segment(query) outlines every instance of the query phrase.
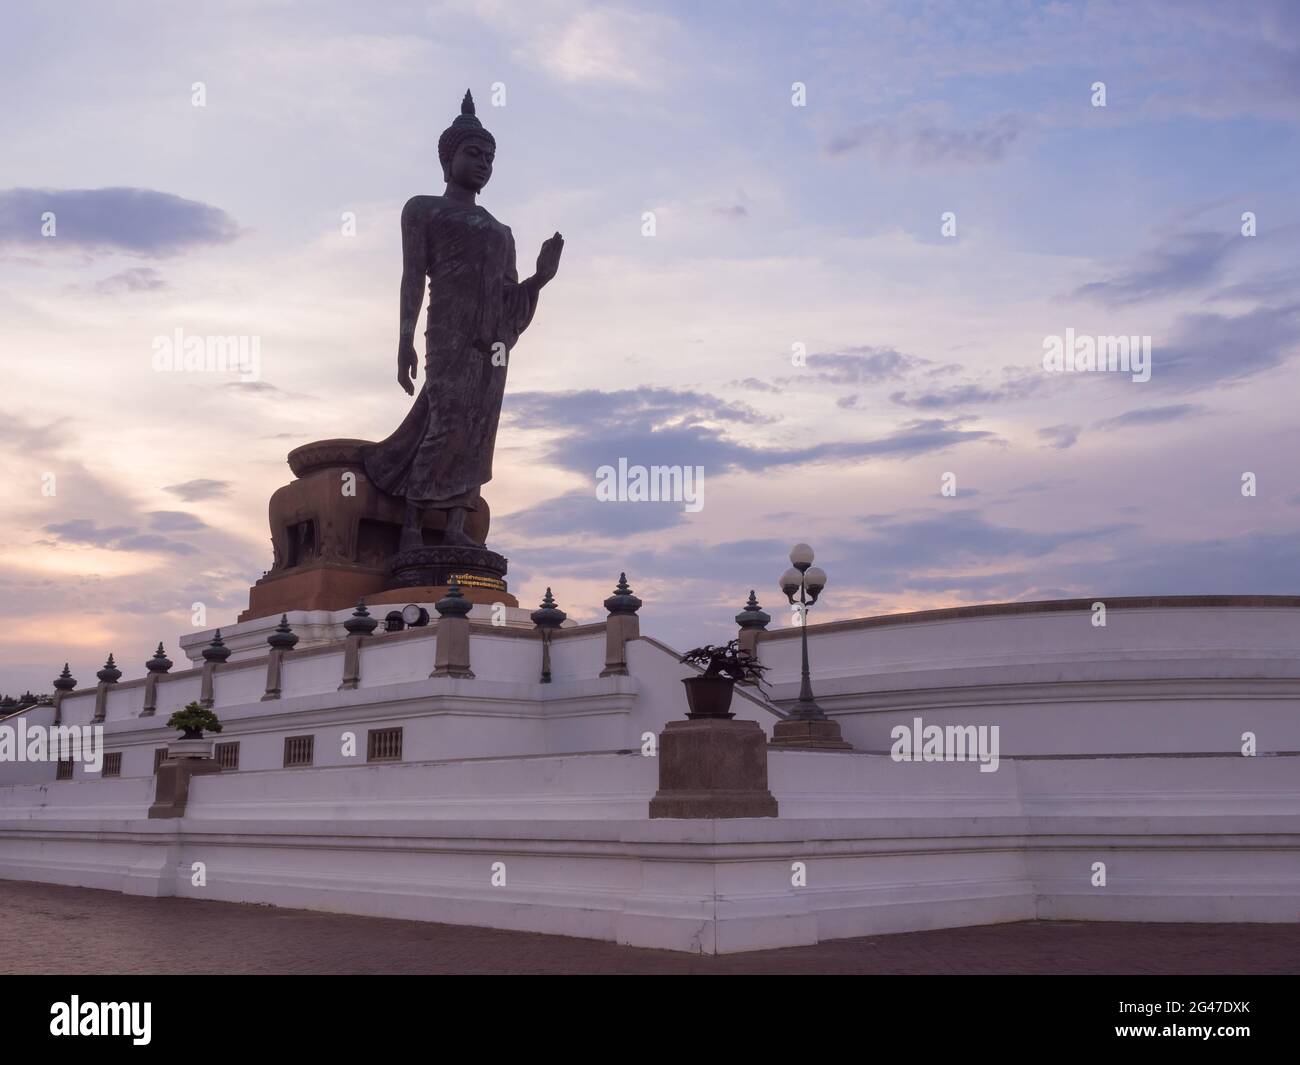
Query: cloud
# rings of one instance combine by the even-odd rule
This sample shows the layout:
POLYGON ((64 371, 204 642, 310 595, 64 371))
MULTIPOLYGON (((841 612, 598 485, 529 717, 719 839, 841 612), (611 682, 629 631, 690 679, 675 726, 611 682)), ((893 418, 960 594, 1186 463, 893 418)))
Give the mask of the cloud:
POLYGON ((748 209, 743 204, 733 204, 724 206, 715 206, 711 208, 712 213, 725 218, 735 220, 742 220, 749 217, 748 209))
POLYGON ((129 186, 93 189, 55 189, 13 188, 0 191, 0 245, 19 245, 57 251, 69 249, 92 253, 119 252, 147 257, 172 257, 194 248, 230 242, 240 231, 233 219, 219 208, 160 191, 129 186), (42 218, 48 212, 55 216, 55 236, 42 236, 42 218))
POLYGON ((1114 417, 1097 422, 1095 428, 1102 429, 1112 429, 1151 425, 1180 420, 1190 417, 1208 413, 1208 408, 1195 404, 1179 404, 1159 407, 1139 408, 1114 417))
POLYGON ((186 502, 192 502, 222 496, 228 494, 230 487, 230 482, 210 479, 197 479, 173 485, 164 486, 163 490, 176 495, 186 502))
POLYGON ((864 147, 871 151, 878 163, 888 163, 899 157, 917 167, 944 166, 978 166, 1001 162, 1027 126, 1026 120, 1018 114, 1007 114, 995 119, 985 126, 968 129, 948 128, 932 125, 905 127, 896 122, 881 120, 865 123, 832 138, 826 145, 826 153, 832 156, 843 155, 864 147))
POLYGON ((1278 367, 1288 358, 1300 340, 1300 303, 1282 307, 1261 307, 1241 315, 1197 314, 1180 317, 1173 340, 1167 345, 1153 346, 1151 382, 1157 386, 1181 390, 1193 390, 1244 379, 1278 367))
POLYGON ((665 45, 676 35, 677 25, 672 19, 655 13, 628 11, 605 7, 592 7, 578 12, 561 24, 533 28, 531 43, 517 53, 535 62, 562 82, 586 84, 611 84, 642 88, 663 84, 665 76, 665 45))
POLYGON ((187 512, 171 511, 152 511, 147 514, 152 528, 158 531, 166 532, 199 530, 207 527, 206 523, 194 515, 187 512))
POLYGON ((908 373, 927 365, 929 361, 901 353, 892 348, 863 346, 847 349, 843 352, 815 353, 808 356, 807 365, 808 373, 813 379, 836 385, 851 385, 860 386, 874 384, 882 381, 900 379, 908 373))
POLYGON ((886 435, 871 439, 824 442, 800 447, 780 448, 757 447, 732 438, 718 425, 747 427, 775 420, 742 404, 725 401, 704 393, 654 388, 610 392, 595 391, 516 394, 510 402, 510 418, 526 426, 567 426, 565 435, 549 445, 544 458, 556 465, 589 477, 601 465, 614 465, 621 456, 636 465, 703 466, 708 476, 738 470, 756 471, 801 463, 840 462, 869 458, 904 458, 940 451, 964 442, 999 440, 992 432, 964 428, 964 419, 925 419, 908 422, 886 435))
POLYGON ((163 290, 168 286, 160 273, 151 267, 139 267, 125 270, 98 281, 94 284, 94 291, 101 295, 119 295, 131 292, 163 290))
POLYGON ((268 394, 277 394, 290 399, 291 394, 268 382, 258 380, 256 381, 241 381, 225 382, 224 388, 246 393, 270 395, 268 394))
MULTIPOLYGON (((595 498, 594 478, 591 490, 577 490, 545 501, 534 506, 498 519, 493 526, 506 530, 512 536, 542 537, 551 536, 571 536, 585 540, 590 537, 607 537, 622 538, 644 532, 661 530, 677 525, 690 518, 681 502, 646 502, 616 501, 603 502, 595 498)), ((530 546, 528 554, 531 561, 533 553, 530 546)))
POLYGON ((195 554, 197 549, 189 543, 173 541, 155 533, 141 533, 134 527, 119 526, 99 527, 93 519, 73 519, 67 521, 45 525, 42 530, 51 534, 60 542, 98 547, 106 550, 151 552, 160 551, 183 555, 195 554))
MULTIPOLYGON (((987 521, 976 509, 941 509, 916 517, 883 516, 870 520, 862 535, 816 540, 818 563, 826 569, 835 589, 861 588, 892 595, 944 592, 976 600, 991 593, 1013 599, 1046 578, 1053 579, 1058 563, 1052 556, 1072 557, 1071 544, 1090 544, 1133 527, 1119 524, 1059 531, 1040 531, 987 521), (1017 560, 1036 564, 1017 571, 1017 560), (973 572, 994 566, 993 572, 973 572)), ((717 544, 676 542, 664 549, 648 548, 627 555, 628 572, 668 576, 676 580, 708 582, 739 587, 765 586, 767 575, 781 572, 790 543, 805 535, 796 522, 781 539, 746 539, 717 544)))
POLYGON ((919 410, 940 410, 980 403, 992 403, 1023 399, 1044 388, 1048 380, 1040 373, 1029 373, 1018 367, 1008 367, 1003 370, 1004 381, 1001 385, 988 386, 970 383, 910 395, 904 391, 891 392, 890 399, 895 404, 919 410))
POLYGON ((1073 291, 1072 296, 1094 300, 1109 305, 1122 305, 1193 290, 1207 286, 1219 277, 1227 257, 1242 238, 1220 232, 1197 232, 1173 235, 1163 245, 1144 254, 1137 264, 1109 279, 1083 285, 1073 291))
POLYGON ((1068 449, 1077 442, 1081 428, 1075 425, 1061 424, 1038 429, 1037 435, 1045 441, 1044 445, 1060 450, 1068 449))

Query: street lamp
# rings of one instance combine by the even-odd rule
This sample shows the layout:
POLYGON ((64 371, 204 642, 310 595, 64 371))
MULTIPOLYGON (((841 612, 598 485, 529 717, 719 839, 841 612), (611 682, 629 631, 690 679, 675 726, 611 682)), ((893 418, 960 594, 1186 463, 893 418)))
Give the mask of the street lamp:
POLYGON ((780 588, 792 605, 798 603, 801 622, 802 666, 800 697, 788 716, 792 719, 806 721, 826 721, 827 716, 814 700, 810 678, 807 631, 807 611, 817 600, 826 583, 826 573, 813 565, 814 553, 811 546, 800 542, 791 549, 789 557, 792 565, 780 578, 780 588))

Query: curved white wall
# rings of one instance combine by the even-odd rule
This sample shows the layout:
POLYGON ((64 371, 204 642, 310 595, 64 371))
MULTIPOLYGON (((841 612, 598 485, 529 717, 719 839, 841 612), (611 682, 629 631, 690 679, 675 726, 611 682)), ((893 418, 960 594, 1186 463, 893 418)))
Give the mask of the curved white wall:
MULTIPOLYGON (((1111 600, 1104 626, 1095 626, 1088 604, 1058 610, 1055 604, 1012 604, 968 617, 958 610, 810 627, 809 642, 814 691, 820 705, 839 720, 845 737, 863 750, 889 750, 891 729, 920 717, 926 725, 999 725, 1002 754, 1055 755, 1239 752, 1244 731, 1254 732, 1260 753, 1300 750, 1300 604, 1288 597, 1249 597, 1223 597, 1219 600, 1111 600)), ((801 648, 794 631, 765 633, 758 647, 776 700, 785 705, 797 697, 801 648)))

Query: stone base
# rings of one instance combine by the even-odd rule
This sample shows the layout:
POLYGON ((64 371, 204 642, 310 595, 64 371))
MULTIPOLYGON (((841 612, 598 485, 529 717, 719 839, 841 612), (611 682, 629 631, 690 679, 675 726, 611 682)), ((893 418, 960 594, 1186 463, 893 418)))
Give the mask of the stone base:
POLYGON ((768 788, 766 735, 756 721, 704 719, 669 722, 661 736, 658 758, 659 789, 648 805, 650 818, 745 818, 778 816, 777 801, 768 788))
MULTIPOLYGON (((414 602, 435 602, 444 597, 450 587, 447 583, 392 586, 393 580, 387 573, 339 564, 319 564, 302 570, 273 577, 265 577, 250 589, 250 607, 238 615, 237 621, 241 622, 266 617, 278 618, 281 613, 317 610, 335 611, 353 608, 361 597, 373 613, 375 604, 404 604, 414 602)), ((473 603, 494 604, 499 602, 511 607, 518 607, 518 599, 505 590, 505 582, 501 581, 501 590, 461 583, 462 594, 473 603)))
POLYGON ((417 586, 447 586, 454 576, 464 591, 469 588, 505 593, 507 587, 504 578, 507 571, 507 560, 502 556, 484 547, 464 546, 427 546, 399 552, 392 560, 389 569, 391 576, 387 586, 392 589, 404 589, 417 586))
POLYGON ((354 607, 358 599, 364 597, 368 602, 388 584, 385 570, 342 563, 319 562, 301 568, 261 578, 250 590, 249 607, 237 617, 240 622, 298 610, 323 610, 334 611, 354 607))
POLYGON ((771 743, 775 746, 810 749, 852 750, 852 745, 842 738, 839 722, 832 720, 814 720, 786 719, 774 725, 771 743))
MULTIPOLYGON (((394 586, 390 565, 399 551, 406 508, 405 501, 379 490, 365 475, 362 455, 369 442, 356 439, 329 439, 302 445, 289 453, 288 461, 296 479, 273 493, 268 509, 274 561, 271 570, 250 589, 249 606, 238 618, 242 621, 294 611, 337 610, 354 607, 357 601, 394 586)), ((465 533, 480 543, 486 540, 490 526, 490 509, 481 495, 465 518, 465 533)), ((422 515, 422 536, 425 545, 441 545, 448 516, 448 511, 429 506, 422 515)), ((445 586, 447 578, 435 575, 401 583, 445 586)))
MULTIPOLYGON (((411 603, 432 604, 445 597, 450 589, 450 585, 421 585, 384 590, 366 598, 367 607, 372 614, 383 620, 382 615, 394 606, 411 603), (382 612, 378 611, 377 607, 383 605, 386 609, 382 612)), ((464 598, 474 604, 492 605, 500 603, 512 608, 519 608, 518 599, 509 592, 471 586, 461 585, 460 589, 464 598)), ((438 619, 430 607, 433 620, 438 619)), ((485 620, 474 616, 473 621, 485 620)), ((528 621, 527 628, 533 625, 528 621)))
POLYGON ((148 809, 148 819, 166 819, 183 817, 187 806, 190 778, 196 776, 222 772, 215 759, 207 758, 185 757, 174 759, 170 756, 161 764, 156 774, 155 791, 155 801, 148 809))

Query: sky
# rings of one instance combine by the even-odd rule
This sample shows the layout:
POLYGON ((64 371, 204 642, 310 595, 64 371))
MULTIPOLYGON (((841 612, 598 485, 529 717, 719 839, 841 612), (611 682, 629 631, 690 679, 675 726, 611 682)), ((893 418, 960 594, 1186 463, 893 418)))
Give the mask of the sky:
POLYGON ((792 623, 777 583, 795 541, 810 542, 829 580, 811 621, 969 604, 1085 596, 1300 592, 1300 438, 1294 413, 1300 341, 1300 6, 1293 3, 611 3, 455 0, 445 3, 9 3, 0 20, 0 357, 3 361, 0 692, 45 691, 65 660, 84 686, 111 650, 130 679, 162 640, 174 659, 201 602, 208 626, 232 623, 270 559, 267 498, 290 478, 285 453, 313 439, 386 437, 410 406, 395 380, 403 202, 444 188, 435 145, 469 87, 497 144, 495 174, 479 201, 514 232, 523 277, 551 232, 564 233, 564 260, 511 358, 492 483, 490 546, 510 558, 510 590, 531 607, 549 585, 571 618, 597 621, 621 570, 642 600, 642 630, 679 647, 727 640, 751 587, 779 626, 792 623), (705 504, 598 500, 597 469, 627 463, 703 468, 705 504), (1045 369, 1048 337, 1149 336, 1151 375, 1045 369), (258 373, 157 370, 156 337, 257 337, 258 373))

